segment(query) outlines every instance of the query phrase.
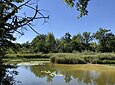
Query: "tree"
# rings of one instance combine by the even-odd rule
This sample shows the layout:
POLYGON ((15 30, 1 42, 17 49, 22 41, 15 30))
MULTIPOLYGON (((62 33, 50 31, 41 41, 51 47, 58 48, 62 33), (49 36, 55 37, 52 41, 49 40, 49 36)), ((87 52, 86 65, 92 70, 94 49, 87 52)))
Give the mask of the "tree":
POLYGON ((13 66, 7 65, 9 66, 1 65, 0 66, 0 85, 17 85, 15 84, 20 82, 14 79, 16 78, 14 76, 18 75, 18 72, 17 71, 13 71, 9 70, 11 71, 7 70, 13 66))
POLYGON ((69 44, 71 40, 71 35, 68 31, 67 34, 66 32, 63 38, 63 39, 65 42, 65 43, 69 44))
POLYGON ((63 52, 72 52, 71 43, 71 34, 69 32, 65 33, 65 34, 62 38, 61 43, 62 48, 63 46, 63 52))
POLYGON ((46 35, 42 34, 41 34, 37 36, 32 40, 31 45, 31 49, 30 47, 31 52, 37 53, 38 52, 42 52, 46 53, 47 52, 46 45, 46 35))
POLYGON ((72 37, 72 41, 71 42, 73 51, 77 51, 81 52, 83 49, 83 44, 82 46, 83 41, 82 36, 79 32, 79 34, 75 35, 72 37))
POLYGON ((13 85, 15 81, 11 80, 15 78, 9 77, 8 78, 8 74, 5 72, 9 72, 5 70, 9 68, 5 68, 2 62, 2 58, 4 57, 6 48, 9 47, 13 46, 12 40, 13 42, 15 39, 13 35, 13 33, 17 32, 22 35, 24 35, 24 33, 18 30, 21 29, 26 29, 25 26, 27 26, 33 30, 33 31, 37 33, 32 27, 32 22, 37 19, 43 19, 45 20, 49 17, 45 17, 40 11, 37 4, 36 4, 30 1, 33 1, 31 0, 0 0, 0 85, 13 85), (24 15, 19 16, 20 11, 24 8, 25 7, 33 11, 34 12, 32 16, 29 16, 24 13, 24 15))
POLYGON ((115 35, 110 32, 111 31, 103 28, 100 28, 99 31, 98 30, 95 34, 95 38, 97 39, 98 45, 98 50, 102 52, 107 52, 112 51, 113 47, 115 47, 114 44, 115 39, 115 35))
POLYGON ((16 39, 14 38, 13 37, 11 34, 6 33, 6 35, 4 37, 3 35, 1 39, 0 37, 0 64, 2 64, 2 58, 3 58, 5 54, 5 50, 8 48, 10 47, 8 46, 13 47, 14 46, 12 42, 11 41, 16 39))
POLYGON ((6 55, 7 54, 11 54, 22 53, 23 50, 27 51, 25 50, 29 49, 27 48, 22 50, 23 47, 24 49, 24 46, 18 43, 13 43, 13 46, 10 46, 6 48, 5 46, 6 49, 5 50, 6 55))
POLYGON ((56 46, 56 41, 54 35, 51 33, 46 34, 48 35, 41 34, 34 38, 31 43, 31 52, 36 52, 34 53, 41 52, 46 53, 51 52, 55 52, 56 46))
POLYGON ((48 33, 48 35, 46 37, 46 47, 48 51, 49 52, 55 52, 56 42, 55 38, 53 34, 54 33, 48 33))
POLYGON ((91 42, 93 37, 92 37, 90 32, 83 32, 83 36, 82 34, 84 44, 87 51, 88 50, 90 49, 90 42, 91 42))
POLYGON ((21 44, 19 48, 19 45, 17 43, 16 48, 17 46, 16 50, 17 48, 19 52, 24 53, 30 53, 31 52, 30 49, 30 45, 29 41, 26 42, 21 44))
POLYGON ((22 35, 24 35, 24 33, 18 30, 21 29, 26 29, 25 26, 27 26, 33 30, 33 31, 37 33, 32 27, 32 22, 37 19, 43 19, 45 20, 49 17, 45 17, 40 11, 37 4, 34 3, 30 0, 0 0, 0 54, 1 60, 4 55, 4 51, 3 53, 4 49, 3 48, 11 44, 13 39, 14 41, 15 39, 13 35, 13 33, 17 32, 22 35), (26 14, 19 16, 20 11, 24 8, 22 7, 25 7, 33 11, 34 12, 32 16, 27 16, 26 14))
POLYGON ((106 39, 104 52, 112 52, 113 51, 114 53, 115 49, 115 35, 114 34, 110 32, 111 33, 107 33, 106 35, 106 39))
POLYGON ((79 10, 80 13, 78 17, 79 18, 83 16, 88 15, 88 12, 86 8, 87 8, 88 2, 91 0, 64 0, 66 3, 72 7, 74 7, 75 6, 78 12, 79 10))

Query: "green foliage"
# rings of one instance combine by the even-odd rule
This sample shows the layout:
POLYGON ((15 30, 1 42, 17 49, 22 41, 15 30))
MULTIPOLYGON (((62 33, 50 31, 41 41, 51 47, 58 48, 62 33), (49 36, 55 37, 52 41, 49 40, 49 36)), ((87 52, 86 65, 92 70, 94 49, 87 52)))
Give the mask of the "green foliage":
POLYGON ((80 14, 79 14, 78 18, 83 17, 83 16, 88 15, 88 11, 86 10, 87 8, 88 2, 91 0, 64 0, 70 7, 74 7, 75 6, 78 12, 79 10, 80 14))
POLYGON ((63 64, 84 64, 88 63, 97 64, 115 64, 115 54, 103 53, 94 53, 90 52, 92 53, 71 53, 73 54, 67 53, 63 53, 53 54, 50 58, 50 62, 54 63, 63 64))
POLYGON ((35 38, 32 40, 31 45, 31 51, 36 53, 39 52, 46 52, 46 44, 45 46, 46 35, 41 34, 39 35, 35 38))
POLYGON ((72 52, 71 39, 71 34, 70 36, 69 32, 65 33, 65 34, 60 40, 58 47, 58 53, 61 49, 61 52, 68 52, 66 53, 72 52))
POLYGON ((100 28, 99 31, 96 32, 94 36, 97 40, 98 42, 99 43, 97 49, 98 47, 98 51, 105 52, 110 52, 114 51, 115 46, 114 41, 115 43, 115 35, 111 32, 109 32, 111 31, 106 29, 100 28))
POLYGON ((52 33, 48 33, 48 35, 45 35, 41 34, 36 37, 36 39, 35 37, 31 43, 31 51, 36 53, 39 52, 47 53, 50 52, 55 52, 56 42, 54 35, 52 33))
POLYGON ((74 1, 76 0, 64 0, 66 3, 72 7, 74 6, 74 1))
POLYGON ((4 58, 49 58, 51 55, 52 54, 6 54, 4 58))
POLYGON ((46 46, 47 52, 55 52, 56 42, 54 35, 52 33, 48 33, 48 35, 46 37, 46 46))
POLYGON ((88 50, 90 52, 115 52, 115 35, 111 32, 109 31, 111 30, 103 29, 101 28, 100 30, 95 33, 91 34, 90 32, 84 32, 81 34, 79 33, 73 36, 70 36, 72 35, 68 33, 70 32, 65 33, 63 37, 60 39, 56 39, 54 35, 51 33, 45 34, 47 35, 41 34, 35 37, 32 41, 33 42, 28 42, 21 44, 16 43, 13 48, 8 48, 6 49, 6 53, 22 53, 26 54, 31 53, 65 53, 84 52, 84 50, 87 54, 88 50))
POLYGON ((14 66, 8 65, 0 65, 0 85, 14 85, 19 82, 20 81, 18 81, 14 79, 15 75, 18 75, 18 72, 16 71, 11 71, 7 70, 10 68, 14 68, 14 66))
POLYGON ((10 62, 8 63, 15 62, 19 62, 26 61, 24 62, 31 61, 49 61, 49 58, 53 55, 51 53, 47 54, 41 54, 43 53, 35 54, 21 54, 17 53, 19 54, 6 54, 4 58, 3 59, 4 62, 10 62))
POLYGON ((50 62, 61 64, 85 64, 86 62, 75 54, 71 54, 67 53, 69 54, 65 53, 66 54, 62 53, 60 53, 52 55, 52 57, 50 57, 50 62))
POLYGON ((37 17, 39 20, 39 18, 40 17, 40 19, 44 18, 48 18, 49 17, 45 17, 42 13, 39 12, 41 11, 38 12, 38 5, 37 4, 31 5, 34 3, 30 1, 32 0, 1 0, 0 3, 0 61, 2 61, 2 57, 4 57, 6 51, 9 52, 13 51, 12 50, 14 47, 15 46, 19 46, 14 44, 15 43, 11 43, 15 40, 16 40, 13 34, 16 32, 20 34, 20 35, 24 35, 23 31, 19 31, 19 29, 26 29, 25 26, 27 27, 27 26, 31 28, 35 33, 36 31, 31 27, 32 21, 34 21, 36 18, 37 17), (20 16, 18 13, 20 13, 20 11, 24 8, 22 7, 26 7, 27 9, 28 11, 28 9, 33 11, 35 13, 31 16, 24 16, 27 14, 23 13, 25 14, 20 16), (39 16, 39 17, 38 17, 37 16, 39 14, 39 16), (13 47, 12 49, 11 47, 12 47, 13 47), (9 50, 11 51, 8 51, 9 50))

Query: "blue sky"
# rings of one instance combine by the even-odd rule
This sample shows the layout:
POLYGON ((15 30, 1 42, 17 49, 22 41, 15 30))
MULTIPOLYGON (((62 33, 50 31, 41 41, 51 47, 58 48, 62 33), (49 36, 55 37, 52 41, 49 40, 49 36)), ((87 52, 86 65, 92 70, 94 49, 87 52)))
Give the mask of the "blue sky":
MULTIPOLYGON (((35 25, 34 27, 36 31, 42 34, 48 34, 46 33, 50 32, 54 34, 56 38, 60 38, 67 32, 68 32, 72 35, 76 35, 74 34, 85 32, 85 31, 93 33, 97 31, 100 27, 104 28, 109 29, 114 33, 115 33, 115 0, 91 0, 89 3, 87 10, 89 11, 88 16, 82 17, 81 19, 77 19, 77 17, 79 13, 75 8, 71 8, 65 4, 64 0, 39 0, 39 8, 46 11, 42 11, 46 16, 49 15, 50 17, 50 18, 47 23, 43 24, 43 21, 41 20, 36 21, 34 24, 35 25)), ((19 34, 15 34, 15 35, 17 38, 16 42, 20 43, 24 43, 24 42, 28 41, 32 42, 30 41, 38 35, 31 30, 32 29, 28 29, 28 31, 25 31, 25 35, 20 37, 19 34)), ((28 14, 32 14, 31 13, 28 9, 28 14)), ((25 9, 24 11, 26 11, 25 9)))

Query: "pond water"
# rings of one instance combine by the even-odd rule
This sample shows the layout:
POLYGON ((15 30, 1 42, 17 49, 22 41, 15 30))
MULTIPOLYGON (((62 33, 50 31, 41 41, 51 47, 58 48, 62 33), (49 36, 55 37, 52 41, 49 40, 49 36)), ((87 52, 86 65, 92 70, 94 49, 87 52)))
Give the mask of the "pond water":
POLYGON ((115 67, 104 65, 94 65, 90 64, 78 65, 69 65, 57 64, 53 64, 47 63, 49 64, 41 65, 21 65, 17 68, 15 69, 11 69, 19 72, 19 75, 18 75, 14 77, 16 81, 17 80, 21 82, 16 84, 17 85, 115 85, 115 67))

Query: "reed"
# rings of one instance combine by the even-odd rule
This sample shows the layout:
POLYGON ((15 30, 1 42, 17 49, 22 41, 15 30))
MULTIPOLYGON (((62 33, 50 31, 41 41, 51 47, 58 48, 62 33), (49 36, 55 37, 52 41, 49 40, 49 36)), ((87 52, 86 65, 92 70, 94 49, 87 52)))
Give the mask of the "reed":
POLYGON ((50 58, 50 62, 54 63, 63 64, 84 64, 88 63, 97 64, 115 64, 115 54, 113 53, 99 53, 91 54, 77 53, 56 53, 58 54, 53 54, 50 58))

